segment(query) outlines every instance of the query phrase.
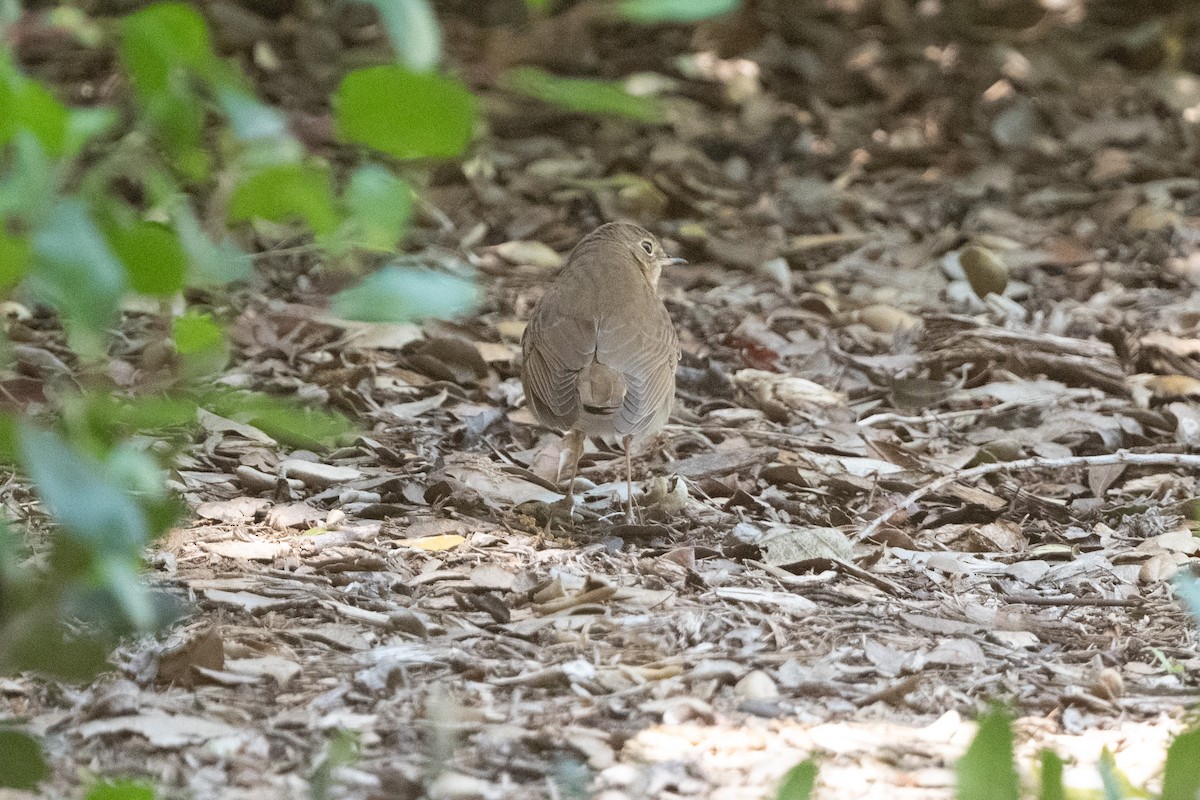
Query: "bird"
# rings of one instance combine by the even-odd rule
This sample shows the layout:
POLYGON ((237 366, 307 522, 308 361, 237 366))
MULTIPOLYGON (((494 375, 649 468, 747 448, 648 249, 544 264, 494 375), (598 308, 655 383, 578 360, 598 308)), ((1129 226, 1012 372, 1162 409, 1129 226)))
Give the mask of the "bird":
POLYGON ((573 509, 573 488, 586 436, 614 435, 621 440, 625 454, 627 486, 625 518, 632 523, 632 444, 660 431, 668 419, 674 403, 676 365, 681 355, 675 326, 657 290, 663 266, 688 263, 683 258, 667 256, 658 240, 643 228, 625 221, 603 224, 578 242, 558 275, 536 305, 522 336, 523 360, 521 378, 529 408, 542 425, 564 433, 565 456, 571 467, 564 503, 573 509))

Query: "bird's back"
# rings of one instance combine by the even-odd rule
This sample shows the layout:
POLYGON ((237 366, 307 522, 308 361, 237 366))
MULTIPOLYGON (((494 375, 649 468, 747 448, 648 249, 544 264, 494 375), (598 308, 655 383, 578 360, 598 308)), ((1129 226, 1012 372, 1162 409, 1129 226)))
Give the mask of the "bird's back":
POLYGON ((678 346, 676 332, 663 303, 627 252, 602 242, 578 248, 537 306, 523 337, 524 360, 522 378, 530 408, 543 424, 561 430, 578 427, 590 434, 644 435, 660 430, 669 415, 673 399, 678 346))

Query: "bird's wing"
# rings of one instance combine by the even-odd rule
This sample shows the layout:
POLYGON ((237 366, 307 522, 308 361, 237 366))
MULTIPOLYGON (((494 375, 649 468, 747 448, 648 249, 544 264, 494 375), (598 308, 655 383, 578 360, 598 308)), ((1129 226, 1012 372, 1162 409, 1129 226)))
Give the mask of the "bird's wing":
POLYGON ((636 436, 655 430, 665 422, 670 413, 674 393, 676 364, 680 355, 675 327, 661 301, 655 294, 648 294, 638 302, 604 318, 597 332, 596 361, 623 376, 627 390, 625 398, 615 416, 614 424, 618 434, 636 436))
POLYGON ((523 335, 523 356, 522 381, 525 387, 527 400, 535 415, 545 425, 562 430, 572 427, 578 418, 580 407, 579 381, 581 372, 591 361, 596 348, 596 322, 584 318, 555 314, 535 313, 523 335))

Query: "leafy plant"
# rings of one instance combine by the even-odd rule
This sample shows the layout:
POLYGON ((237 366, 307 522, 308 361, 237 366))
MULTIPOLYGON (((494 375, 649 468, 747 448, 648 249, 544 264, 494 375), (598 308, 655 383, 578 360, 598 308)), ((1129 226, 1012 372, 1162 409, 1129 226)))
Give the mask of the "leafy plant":
MULTIPOLYGON (((441 54, 436 23, 426 0, 378 0, 376 4, 404 65, 380 65, 349 73, 334 101, 343 142, 368 147, 347 175, 303 149, 281 112, 257 100, 233 65, 215 54, 206 23, 191 4, 167 2, 146 6, 108 27, 96 26, 75 9, 65 19, 95 47, 112 47, 130 88, 128 103, 78 110, 63 105, 47 85, 23 75, 0 28, 0 273, 0 289, 56 310, 75 353, 79 394, 60 394, 54 413, 35 421, 13 406, 0 413, 0 457, 29 476, 51 524, 33 545, 47 557, 35 560, 25 539, 0 522, 0 675, 32 670, 68 680, 85 680, 101 668, 119 636, 154 629, 179 614, 179 606, 140 578, 142 552, 180 517, 181 505, 165 491, 161 462, 126 440, 139 430, 182 442, 200 407, 250 422, 285 443, 320 449, 351 429, 339 416, 262 395, 214 388, 209 376, 223 368, 230 354, 222 319, 198 306, 164 320, 169 372, 168 395, 115 395, 104 377, 103 362, 124 302, 131 294, 170 299, 189 287, 217 288, 249 276, 250 259, 234 242, 238 227, 272 224, 310 233, 336 266, 362 251, 391 252, 407 233, 413 192, 387 159, 443 158, 461 153, 474 133, 474 99, 458 80, 433 73, 441 54), (232 187, 223 203, 197 204, 216 184, 232 187)), ((338 311, 370 320, 460 314, 476 303, 477 293, 465 279, 394 267, 347 294, 338 311)), ((0 786, 34 787, 45 772, 36 741, 17 730, 3 730, 0 786)), ((101 784, 88 797, 152 797, 153 791, 136 784, 101 784)))

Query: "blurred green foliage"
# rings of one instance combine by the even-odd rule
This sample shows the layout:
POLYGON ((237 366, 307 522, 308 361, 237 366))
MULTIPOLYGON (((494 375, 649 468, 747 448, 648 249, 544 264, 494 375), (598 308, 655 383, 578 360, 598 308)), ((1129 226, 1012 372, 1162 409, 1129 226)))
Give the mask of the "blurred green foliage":
POLYGON ((818 769, 816 763, 813 759, 808 759, 791 768, 784 776, 774 800, 809 800, 814 790, 818 769))
POLYGON ((740 0, 623 0, 620 4, 621 15, 627 19, 638 22, 650 24, 663 23, 681 23, 694 22, 732 12, 740 6, 740 0))
POLYGON ((575 111, 593 114, 608 114, 625 117, 644 122, 654 123, 663 121, 663 111, 653 98, 630 95, 619 83, 587 79, 561 77, 534 67, 520 67, 507 71, 502 77, 502 85, 511 90, 575 111))
POLYGON ((154 800, 156 794, 153 787, 144 783, 133 781, 106 781, 98 783, 90 788, 85 796, 85 800, 154 800))
MULTIPOLYGON (((1022 789, 1016 766, 1012 715, 1002 707, 995 707, 979 719, 978 730, 967 750, 955 765, 957 780, 955 796, 960 800, 1015 800, 1033 795, 1022 789)), ((1118 800, 1135 797, 1163 800, 1195 800, 1200 794, 1200 728, 1183 733, 1176 737, 1168 749, 1163 769, 1162 792, 1157 795, 1133 784, 1117 769, 1113 755, 1106 747, 1101 751, 1097 766, 1105 800, 1118 800)), ((1063 783, 1064 765, 1062 758, 1052 751, 1044 750, 1039 754, 1040 771, 1036 797, 1040 800, 1063 800, 1067 797, 1094 797, 1095 791, 1068 793, 1063 783)), ((773 800, 807 800, 815 788, 817 768, 813 760, 809 759, 795 766, 785 774, 773 800)))
POLYGON ((958 797, 976 800, 1017 800, 1020 795, 1019 781, 1013 757, 1013 736, 1011 714, 997 707, 980 718, 978 731, 971 744, 956 765, 958 797))

